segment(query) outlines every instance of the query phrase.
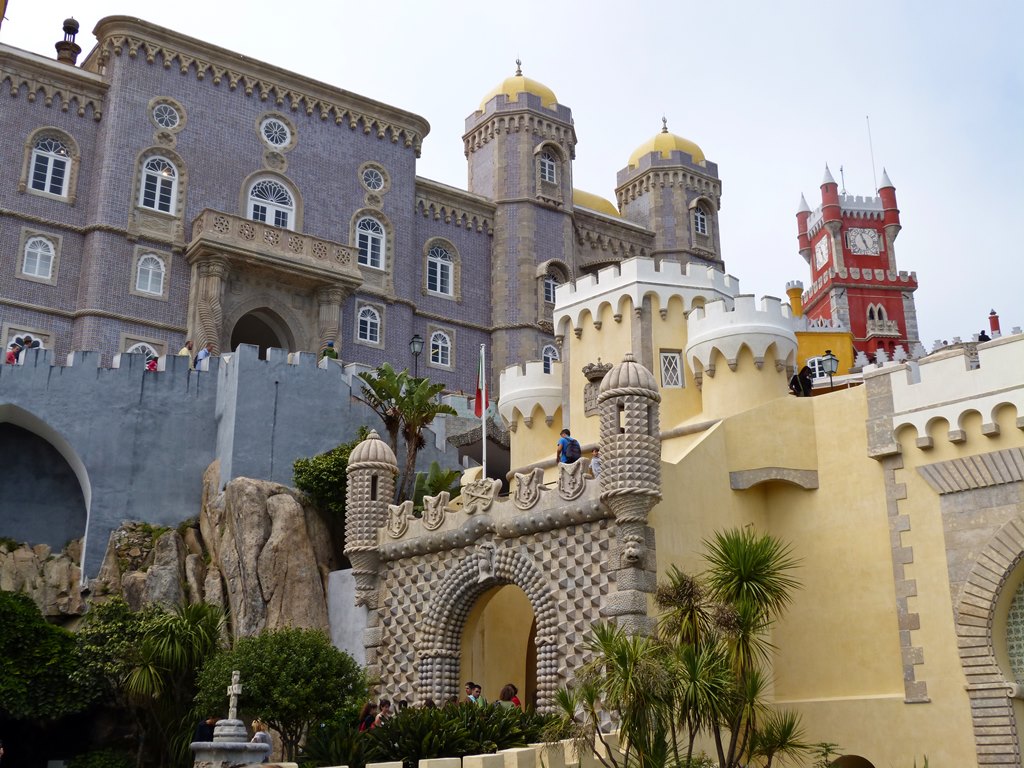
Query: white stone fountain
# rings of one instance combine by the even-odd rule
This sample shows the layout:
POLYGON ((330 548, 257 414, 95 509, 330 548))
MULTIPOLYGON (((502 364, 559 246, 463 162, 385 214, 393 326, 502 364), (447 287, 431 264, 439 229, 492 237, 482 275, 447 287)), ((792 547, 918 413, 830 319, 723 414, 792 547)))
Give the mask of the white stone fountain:
POLYGON ((243 722, 237 719, 237 701, 242 689, 240 682, 240 671, 232 671, 232 681, 227 690, 229 701, 228 717, 218 722, 215 727, 213 742, 193 742, 190 746, 194 753, 194 768, 225 768, 249 764, 260 764, 269 754, 271 745, 250 742, 246 728, 243 722))

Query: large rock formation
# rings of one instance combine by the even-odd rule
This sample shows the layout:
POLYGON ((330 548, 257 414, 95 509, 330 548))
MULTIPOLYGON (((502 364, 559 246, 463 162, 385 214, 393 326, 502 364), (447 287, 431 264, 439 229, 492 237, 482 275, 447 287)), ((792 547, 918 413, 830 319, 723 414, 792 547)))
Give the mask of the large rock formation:
MULTIPOLYGON (((135 522, 125 523, 111 535, 100 572, 90 584, 92 600, 120 594, 134 610, 150 602, 172 607, 183 601, 212 603, 225 609, 233 636, 245 636, 284 626, 318 628, 329 632, 326 595, 327 575, 337 567, 330 532, 320 515, 298 491, 276 483, 238 477, 219 489, 219 466, 215 463, 205 472, 203 501, 197 525, 183 524, 178 531, 135 522)), ((61 555, 52 555, 46 545, 0 548, 0 589, 27 592, 47 616, 72 616, 84 613, 86 606, 79 583, 80 542, 72 542, 61 555)))

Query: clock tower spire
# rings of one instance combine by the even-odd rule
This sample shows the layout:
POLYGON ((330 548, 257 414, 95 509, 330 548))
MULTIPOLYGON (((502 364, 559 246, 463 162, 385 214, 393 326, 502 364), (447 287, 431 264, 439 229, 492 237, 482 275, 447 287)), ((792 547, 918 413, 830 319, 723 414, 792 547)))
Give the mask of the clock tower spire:
POLYGON ((811 286, 803 298, 804 314, 811 320, 833 321, 846 326, 853 333, 855 349, 872 359, 881 348, 890 360, 898 345, 908 352, 919 342, 914 294, 917 288, 916 273, 897 270, 894 244, 901 227, 895 189, 885 170, 876 196, 858 196, 841 193, 827 165, 821 187, 821 205, 811 212, 802 196, 797 216, 799 252, 811 268, 811 286))

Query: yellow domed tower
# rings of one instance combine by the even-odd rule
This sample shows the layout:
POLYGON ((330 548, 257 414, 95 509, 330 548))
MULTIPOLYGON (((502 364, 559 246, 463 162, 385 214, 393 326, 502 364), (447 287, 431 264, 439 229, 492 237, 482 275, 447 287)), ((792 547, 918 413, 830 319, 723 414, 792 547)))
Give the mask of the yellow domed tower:
POLYGON ((572 161, 575 155, 576 138, 571 111, 559 102, 551 88, 524 76, 519 60, 515 72, 487 94, 477 110, 467 118, 464 146, 468 161, 468 190, 492 201, 495 207, 490 275, 492 286, 492 372, 523 361, 547 359, 555 346, 552 331, 553 285, 571 280, 573 237, 572 161))
POLYGON ((690 140, 669 132, 666 119, 662 117, 662 130, 637 148, 630 157, 627 166, 618 173, 616 194, 619 208, 623 217, 655 232, 655 246, 651 256, 669 258, 685 263, 693 262, 711 266, 724 271, 718 225, 721 191, 717 165, 709 161, 699 146, 690 140))

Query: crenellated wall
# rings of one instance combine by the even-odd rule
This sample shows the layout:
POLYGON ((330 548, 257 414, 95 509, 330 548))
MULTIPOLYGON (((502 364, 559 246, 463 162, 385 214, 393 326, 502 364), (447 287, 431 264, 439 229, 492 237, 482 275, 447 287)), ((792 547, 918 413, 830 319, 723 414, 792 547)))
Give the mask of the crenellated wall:
POLYGON ((888 363, 879 368, 865 371, 865 380, 876 390, 883 388, 891 393, 891 411, 882 418, 888 421, 889 439, 887 444, 881 423, 875 449, 895 451, 897 433, 908 426, 916 431, 915 447, 926 450, 934 448, 939 440, 962 444, 967 439, 966 422, 974 414, 980 417, 980 434, 994 438, 1001 432, 998 419, 1002 406, 1012 406, 1016 412, 1015 426, 1024 430, 1024 383, 1020 375, 1024 361, 1024 333, 1000 338, 977 345, 977 357, 964 347, 932 354, 916 363, 888 363), (944 431, 939 432, 940 425, 944 425, 944 431))
MULTIPOLYGON (((190 370, 188 357, 170 356, 161 361, 162 371, 145 371, 145 354, 121 355, 118 368, 100 368, 100 353, 88 351, 69 354, 68 365, 54 365, 51 350, 27 350, 24 365, 0 365, 0 423, 11 423, 52 446, 68 466, 82 497, 69 500, 50 515, 39 515, 33 506, 4 499, 0 535, 61 548, 72 538, 83 537, 83 579, 96 576, 109 535, 125 519, 172 526, 200 512, 203 471, 217 458, 221 464, 221 484, 240 476, 291 484, 293 460, 320 453, 356 436, 360 425, 377 426, 379 417, 354 397, 351 382, 340 365, 330 360, 318 367, 315 355, 271 349, 263 361, 256 346, 241 345, 234 354, 211 358, 202 371, 190 370)), ((429 435, 421 457, 453 467, 460 464, 455 449, 439 447, 429 435)), ((23 441, 4 441, 2 451, 21 451, 23 441)), ((51 471, 43 466, 35 474, 51 471)))

